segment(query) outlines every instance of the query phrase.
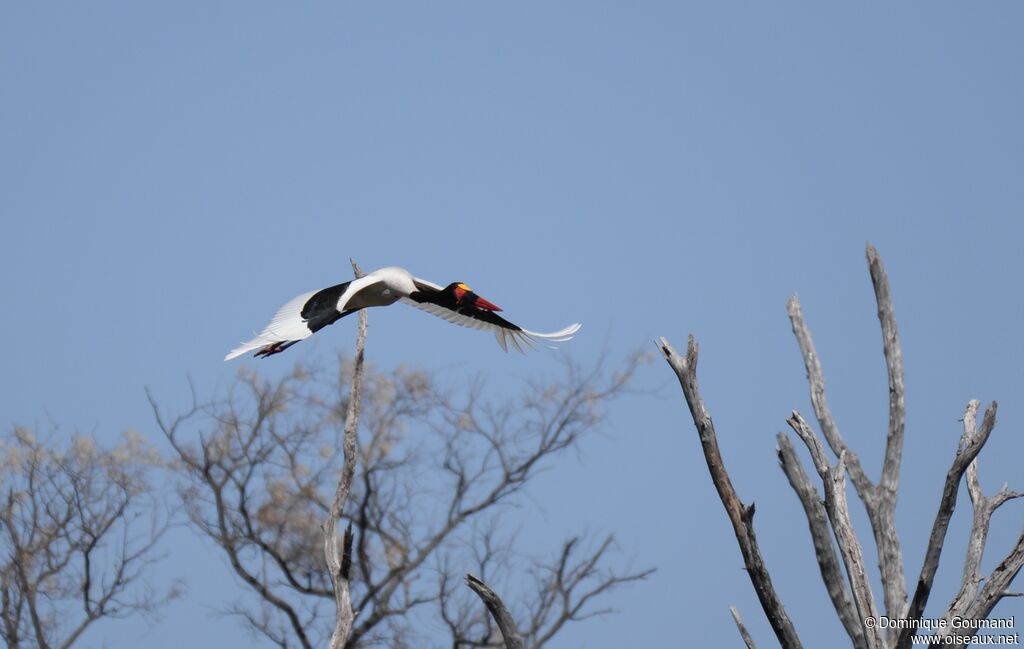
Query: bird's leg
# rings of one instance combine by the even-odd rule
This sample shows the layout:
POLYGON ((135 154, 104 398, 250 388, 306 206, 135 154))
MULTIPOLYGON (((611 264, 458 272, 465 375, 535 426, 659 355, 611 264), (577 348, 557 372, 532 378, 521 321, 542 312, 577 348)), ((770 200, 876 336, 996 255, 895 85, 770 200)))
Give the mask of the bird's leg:
POLYGON ((300 341, 284 341, 282 342, 276 342, 265 346, 259 349, 254 355, 254 357, 267 357, 281 352, 300 341))

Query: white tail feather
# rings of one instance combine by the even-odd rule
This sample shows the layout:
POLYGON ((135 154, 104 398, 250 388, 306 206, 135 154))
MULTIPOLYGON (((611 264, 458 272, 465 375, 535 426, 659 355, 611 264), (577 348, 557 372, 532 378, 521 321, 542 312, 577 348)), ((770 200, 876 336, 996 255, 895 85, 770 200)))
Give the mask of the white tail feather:
POLYGON ((575 323, 558 331, 550 333, 540 333, 524 330, 523 333, 532 338, 545 340, 555 342, 565 342, 571 340, 575 334, 579 331, 582 325, 579 323, 575 323))

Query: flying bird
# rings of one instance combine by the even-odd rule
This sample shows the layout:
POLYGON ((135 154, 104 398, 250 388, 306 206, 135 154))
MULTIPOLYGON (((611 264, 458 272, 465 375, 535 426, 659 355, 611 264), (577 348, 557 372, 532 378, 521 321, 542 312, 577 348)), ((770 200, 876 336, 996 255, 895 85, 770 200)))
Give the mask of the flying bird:
POLYGON ((537 333, 522 328, 497 315, 500 308, 476 294, 463 282, 454 282, 445 287, 415 277, 401 267, 385 267, 354 280, 297 296, 282 306, 262 332, 225 355, 225 362, 256 349, 255 357, 267 357, 281 352, 345 316, 367 307, 386 306, 401 301, 462 326, 494 332, 500 346, 507 352, 509 341, 518 351, 523 352, 523 345, 533 348, 533 343, 569 341, 582 325, 576 323, 552 333, 537 333))

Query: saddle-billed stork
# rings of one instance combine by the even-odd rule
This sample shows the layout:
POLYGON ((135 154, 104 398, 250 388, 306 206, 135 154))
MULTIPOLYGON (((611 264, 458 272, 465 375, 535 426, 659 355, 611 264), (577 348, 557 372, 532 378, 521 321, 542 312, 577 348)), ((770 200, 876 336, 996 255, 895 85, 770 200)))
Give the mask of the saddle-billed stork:
POLYGON ((227 354, 225 362, 257 349, 255 357, 264 357, 279 353, 347 315, 367 307, 386 306, 402 301, 459 325, 493 332, 502 348, 507 352, 509 341, 518 351, 523 352, 523 345, 533 348, 533 343, 569 341, 581 326, 578 322, 553 333, 537 333, 522 328, 497 315, 500 308, 474 293, 464 282, 454 282, 445 287, 415 277, 403 268, 393 266, 379 269, 357 279, 320 290, 301 294, 283 305, 263 331, 227 354))

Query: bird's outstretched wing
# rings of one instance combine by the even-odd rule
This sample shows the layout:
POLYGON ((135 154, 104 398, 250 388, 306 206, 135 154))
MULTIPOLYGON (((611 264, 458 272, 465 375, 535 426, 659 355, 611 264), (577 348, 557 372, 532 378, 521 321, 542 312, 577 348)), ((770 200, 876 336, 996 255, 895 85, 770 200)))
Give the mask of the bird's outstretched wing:
POLYGON ((419 290, 408 297, 403 297, 401 301, 458 325, 492 332, 503 350, 508 351, 509 342, 519 351, 525 354, 523 346, 534 348, 534 343, 545 343, 564 342, 570 340, 581 327, 580 323, 575 323, 555 332, 541 333, 526 330, 507 320, 490 310, 467 306, 460 306, 449 302, 441 293, 442 287, 420 278, 414 278, 414 282, 419 290))
POLYGON ((253 338, 230 351, 225 357, 225 361, 234 359, 248 352, 272 346, 270 353, 276 353, 299 341, 304 340, 320 329, 335 322, 347 313, 344 309, 345 303, 360 291, 379 282, 378 278, 367 276, 359 279, 343 283, 316 291, 306 292, 295 297, 280 308, 267 326, 253 338))
POLYGON ((301 316, 302 308, 319 291, 311 291, 299 295, 289 301, 280 308, 263 331, 250 340, 242 343, 227 354, 223 360, 227 361, 236 358, 250 351, 256 350, 271 344, 302 340, 313 334, 301 316))

